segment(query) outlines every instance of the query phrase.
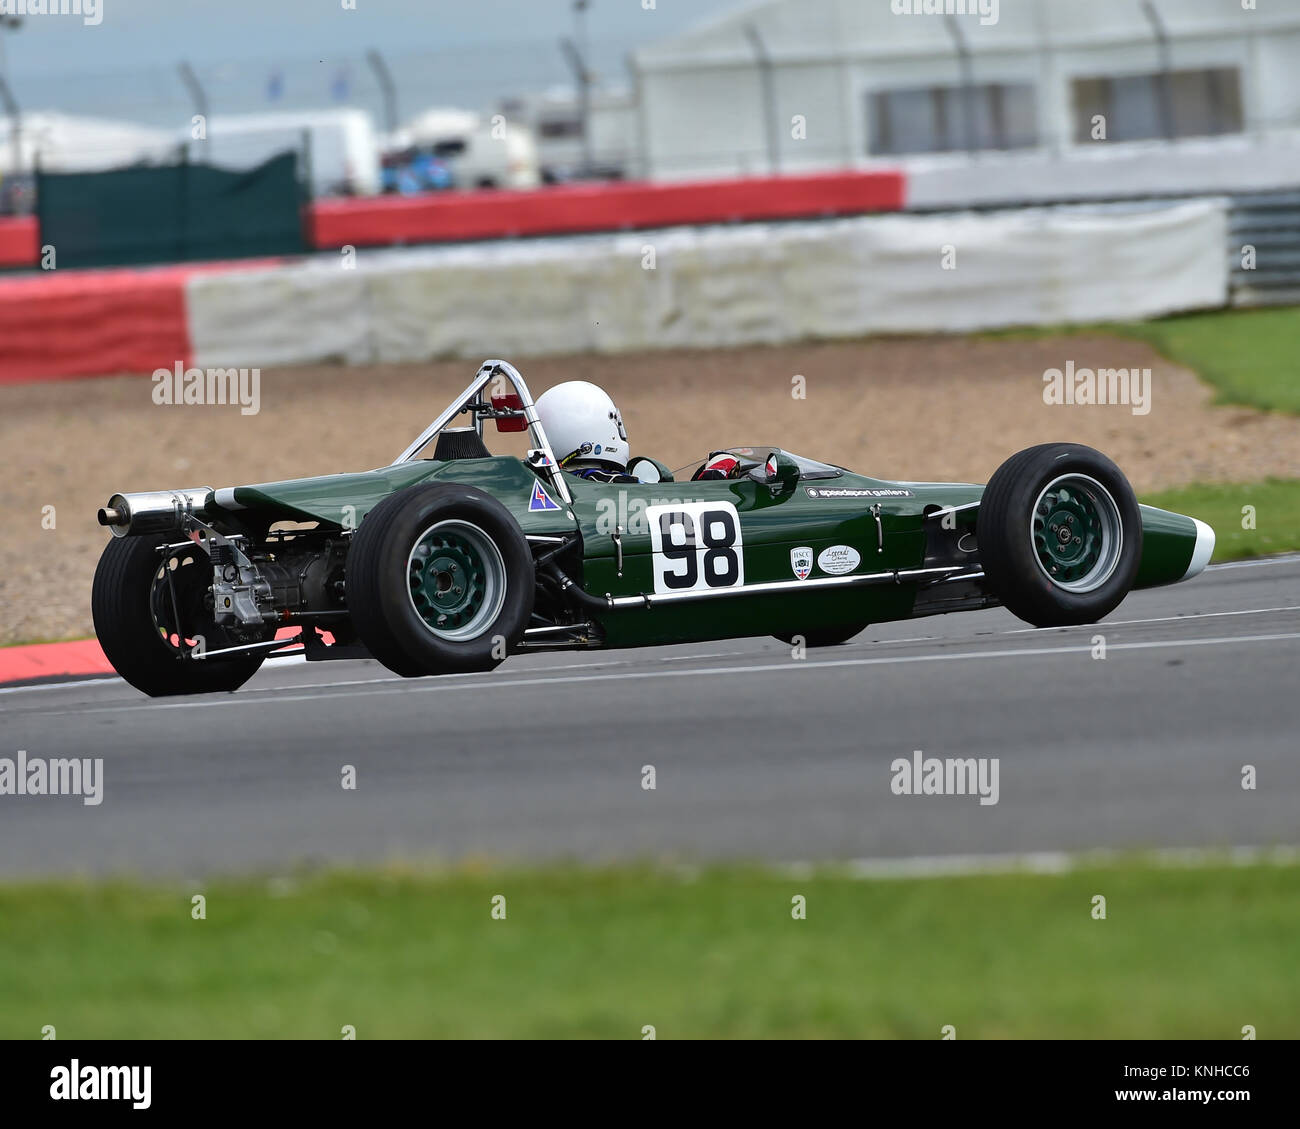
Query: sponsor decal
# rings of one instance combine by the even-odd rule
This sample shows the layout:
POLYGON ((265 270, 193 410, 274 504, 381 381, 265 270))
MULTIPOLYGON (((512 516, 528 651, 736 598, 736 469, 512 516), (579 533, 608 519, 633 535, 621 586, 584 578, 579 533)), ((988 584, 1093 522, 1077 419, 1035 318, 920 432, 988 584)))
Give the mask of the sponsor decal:
POLYGON ((792 548, 790 552, 791 565, 794 576, 801 581, 806 580, 811 573, 813 565, 813 549, 807 546, 792 548))
POLYGON ((914 496, 912 491, 902 488, 816 488, 808 487, 806 491, 807 496, 814 499, 885 498, 909 498, 914 496))
POLYGON ((528 506, 528 512, 557 511, 562 508, 549 496, 541 482, 537 482, 534 486, 528 506))
POLYGON ((817 559, 818 566, 825 572, 833 576, 843 575, 853 572, 861 562, 860 554, 850 546, 844 545, 833 545, 820 553, 817 559))

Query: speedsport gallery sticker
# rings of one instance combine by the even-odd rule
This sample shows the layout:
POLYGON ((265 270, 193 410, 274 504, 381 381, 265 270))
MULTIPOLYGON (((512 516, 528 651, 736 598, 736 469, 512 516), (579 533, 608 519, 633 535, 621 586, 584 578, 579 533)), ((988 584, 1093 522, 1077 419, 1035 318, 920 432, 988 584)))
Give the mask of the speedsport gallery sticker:
POLYGON ((847 488, 825 487, 806 487, 806 493, 809 498, 831 500, 868 498, 872 499, 909 498, 914 496, 913 492, 904 488, 847 488))

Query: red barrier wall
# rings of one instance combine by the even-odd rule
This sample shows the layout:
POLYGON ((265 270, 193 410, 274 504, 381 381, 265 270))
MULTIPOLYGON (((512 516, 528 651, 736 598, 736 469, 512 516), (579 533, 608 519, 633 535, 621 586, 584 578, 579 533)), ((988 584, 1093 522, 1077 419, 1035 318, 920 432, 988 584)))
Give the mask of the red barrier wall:
POLYGON ((113 669, 96 639, 7 647, 0 648, 0 685, 28 681, 56 680, 60 677, 74 675, 113 674, 113 669))
POLYGON ((68 377, 111 375, 118 373, 151 373, 158 368, 171 368, 179 361, 188 365, 191 355, 185 282, 196 274, 273 266, 285 261, 273 258, 197 263, 160 267, 37 272, 0 279, 0 384, 68 377))
POLYGON ((150 372, 188 358, 189 346, 184 287, 187 268, 60 273, 56 271, 0 280, 0 383, 119 372, 150 372))
POLYGON ((39 228, 34 216, 0 218, 0 268, 25 267, 33 267, 38 265, 39 248, 39 228))
POLYGON ((383 245, 583 232, 900 210, 904 204, 905 180, 898 172, 843 172, 826 174, 672 183, 612 183, 565 185, 531 191, 499 191, 452 192, 414 197, 384 197, 316 202, 308 211, 308 241, 316 248, 383 245))
MULTIPOLYGON (((617 183, 566 185, 532 191, 486 191, 322 201, 309 205, 306 218, 309 241, 313 247, 369 246, 657 227, 681 224, 727 222, 900 210, 904 203, 905 179, 897 172, 844 172, 838 173, 661 184, 617 183)), ((0 219, 0 267, 36 267, 39 254, 39 229, 34 217, 0 219)))

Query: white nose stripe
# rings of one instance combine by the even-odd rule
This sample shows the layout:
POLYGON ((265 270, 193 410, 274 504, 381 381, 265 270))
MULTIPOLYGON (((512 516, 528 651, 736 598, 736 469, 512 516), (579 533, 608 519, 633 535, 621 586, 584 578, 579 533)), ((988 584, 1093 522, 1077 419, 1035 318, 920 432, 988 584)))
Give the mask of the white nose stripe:
POLYGON ((1191 578, 1201 573, 1207 565, 1213 552, 1216 542, 1216 536, 1213 529, 1207 524, 1197 519, 1193 519, 1196 527, 1197 535, 1190 563, 1182 579, 1191 578))

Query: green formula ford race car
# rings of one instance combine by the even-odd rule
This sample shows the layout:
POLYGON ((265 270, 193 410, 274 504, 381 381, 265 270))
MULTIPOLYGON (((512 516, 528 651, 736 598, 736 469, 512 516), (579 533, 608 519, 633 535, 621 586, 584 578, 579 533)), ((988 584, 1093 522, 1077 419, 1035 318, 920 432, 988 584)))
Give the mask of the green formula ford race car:
POLYGON ((1094 449, 1063 442, 1033 447, 1008 458, 987 485, 884 481, 766 446, 730 448, 736 472, 722 480, 680 481, 654 458, 631 459, 627 484, 593 481, 561 471, 522 375, 504 360, 484 363, 468 388, 390 465, 377 470, 220 489, 200 488, 114 495, 97 517, 112 533, 93 580, 93 616, 100 644, 121 676, 149 696, 230 691, 248 681, 268 655, 304 654, 309 661, 373 657, 403 677, 489 670, 513 652, 659 645, 763 635, 824 647, 847 641, 869 624, 1001 605, 1035 627, 1091 623, 1114 611, 1130 590, 1178 582, 1204 570, 1214 546, 1214 531, 1196 519, 1140 505, 1120 468, 1094 449), (489 420, 500 430, 530 432, 527 457, 491 456, 482 435, 489 420))

